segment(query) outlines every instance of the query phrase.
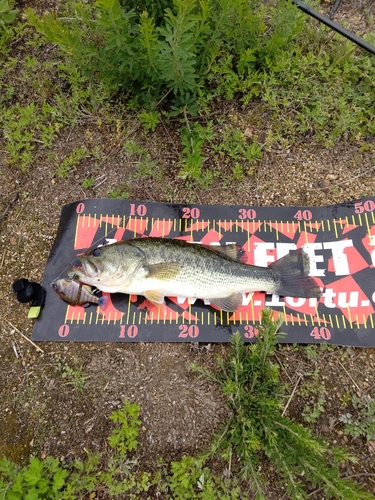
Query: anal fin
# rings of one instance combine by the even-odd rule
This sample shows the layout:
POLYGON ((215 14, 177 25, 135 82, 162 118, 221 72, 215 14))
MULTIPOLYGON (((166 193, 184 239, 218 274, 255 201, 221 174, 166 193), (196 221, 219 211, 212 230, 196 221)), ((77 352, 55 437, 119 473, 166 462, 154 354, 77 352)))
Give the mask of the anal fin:
POLYGON ((229 312, 233 312, 240 308, 242 304, 243 298, 242 293, 236 292, 226 297, 210 299, 211 304, 225 311, 229 312))

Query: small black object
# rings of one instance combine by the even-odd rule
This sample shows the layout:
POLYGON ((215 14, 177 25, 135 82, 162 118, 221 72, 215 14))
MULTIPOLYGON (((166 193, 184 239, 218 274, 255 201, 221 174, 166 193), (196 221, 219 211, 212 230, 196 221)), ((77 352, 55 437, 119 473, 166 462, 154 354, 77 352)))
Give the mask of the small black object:
POLYGON ((12 286, 13 292, 16 293, 22 290, 26 287, 29 282, 27 279, 22 278, 14 282, 12 286))
POLYGON ((45 291, 41 285, 35 282, 31 282, 26 279, 22 278, 15 281, 12 286, 13 291, 17 296, 17 300, 22 303, 32 302, 31 307, 36 306, 43 307, 45 299, 45 291))

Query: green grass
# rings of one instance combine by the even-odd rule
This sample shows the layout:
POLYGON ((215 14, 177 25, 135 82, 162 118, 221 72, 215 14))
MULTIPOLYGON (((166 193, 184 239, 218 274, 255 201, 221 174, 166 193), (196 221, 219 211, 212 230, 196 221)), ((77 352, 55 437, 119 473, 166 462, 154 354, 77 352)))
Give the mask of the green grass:
MULTIPOLYGON (((267 477, 263 472, 268 470, 269 463, 279 479, 272 479, 272 487, 284 485, 287 497, 295 500, 308 498, 310 490, 321 490, 325 499, 368 500, 375 498, 350 479, 340 476, 340 466, 357 460, 344 449, 330 445, 316 436, 307 428, 283 415, 288 390, 279 377, 279 366, 272 359, 277 344, 282 335, 279 331, 280 323, 272 319, 270 311, 264 310, 256 343, 244 345, 239 332, 233 335, 228 359, 217 358, 218 371, 212 372, 196 364, 193 368, 196 372, 218 384, 232 414, 215 436, 208 451, 201 450, 197 457, 183 455, 180 460, 168 462, 159 457, 155 471, 142 470, 139 461, 139 431, 142 424, 139 405, 126 399, 122 408, 113 412, 109 418, 116 424, 108 439, 108 450, 102 457, 87 450, 87 460, 77 460, 69 464, 50 456, 42 460, 31 456, 27 465, 20 466, 5 457, 0 460, 0 500, 74 499, 93 494, 99 489, 106 491, 111 498, 126 494, 129 499, 143 498, 142 494, 157 494, 168 499, 232 500, 249 498, 266 499, 267 477), (209 466, 209 460, 220 458, 227 462, 226 477, 213 472, 209 466)), ((347 421, 347 433, 354 435, 366 434, 368 439, 373 439, 373 429, 368 423, 373 415, 373 403, 367 408, 354 397, 352 402, 359 410, 361 421, 347 421)), ((81 367, 75 370, 65 364, 63 374, 77 390, 83 390, 86 379, 81 367)))
MULTIPOLYGON (((186 183, 197 182, 207 190, 215 180, 215 172, 205 164, 207 157, 219 157, 234 182, 244 182, 248 176, 253 176, 264 149, 276 142, 291 143, 309 134, 329 147, 342 137, 370 147, 365 140, 375 132, 375 107, 373 93, 375 70, 372 56, 349 42, 307 18, 290 2, 272 2, 260 8, 258 2, 239 0, 203 0, 149 2, 121 5, 118 0, 99 0, 93 3, 78 3, 66 0, 63 5, 66 11, 60 15, 49 13, 40 17, 30 10, 25 14, 30 26, 26 26, 12 14, 0 27, 0 59, 5 67, 0 73, 0 120, 7 162, 17 168, 27 171, 40 148, 51 150, 61 131, 91 113, 107 120, 119 117, 116 107, 120 104, 136 110, 146 134, 155 132, 162 120, 180 119, 180 176, 186 183), (257 137, 243 138, 244 128, 226 124, 220 133, 210 117, 218 96, 230 100, 234 97, 245 107, 257 104, 257 117, 267 116, 267 139, 262 144, 257 137), (33 55, 21 51, 10 53, 10 45, 22 34, 32 48, 33 55), (45 44, 58 45, 60 52, 53 50, 49 61, 43 57, 45 44), (199 114, 200 122, 190 122, 199 114), (21 83, 14 86, 14 79, 21 83)), ((62 167, 59 175, 66 176, 70 169, 62 167)), ((5 8, 11 11, 11 3, 4 2, 5 8)), ((369 40, 375 38, 370 31, 369 40)))
MULTIPOLYGON (((124 99, 133 107, 142 109, 138 115, 146 132, 154 132, 163 113, 168 118, 180 116, 182 124, 180 132, 182 148, 180 175, 182 179, 198 181, 203 187, 210 187, 214 176, 204 166, 206 148, 210 150, 211 137, 206 135, 206 126, 199 127, 189 123, 189 117, 199 114, 203 117, 211 112, 214 95, 232 99, 236 95, 245 106, 257 101, 262 112, 273 118, 267 122, 269 140, 276 141, 283 138, 294 142, 298 136, 309 134, 330 147, 343 135, 353 141, 364 139, 375 132, 375 108, 372 85, 375 75, 373 57, 321 25, 317 28, 317 21, 307 18, 290 2, 270 2, 266 7, 256 2, 242 0, 217 2, 213 0, 166 1, 162 3, 144 2, 142 9, 131 3, 121 7, 118 0, 98 0, 92 5, 66 2, 67 14, 59 17, 52 13, 39 17, 29 10, 26 18, 48 41, 58 45, 68 65, 76 69, 90 90, 93 101, 115 92, 118 99, 124 99)), ((215 151, 219 151, 230 165, 234 180, 242 181, 254 172, 253 164, 262 157, 262 147, 256 139, 244 141, 239 137, 243 131, 226 129, 222 140, 213 142, 215 151)))
POLYGON ((262 460, 266 457, 280 478, 280 485, 283 484, 289 497, 296 500, 307 498, 309 489, 316 488, 323 490, 325 499, 333 498, 345 500, 365 498, 369 499, 374 497, 349 479, 342 478, 339 471, 340 465, 349 461, 356 461, 355 457, 342 448, 333 447, 316 436, 308 429, 282 414, 286 401, 287 387, 281 383, 279 375, 279 366, 271 360, 279 339, 284 335, 279 332, 280 322, 273 321, 270 311, 264 310, 259 335, 255 343, 247 346, 243 342, 239 333, 233 335, 231 342, 231 351, 228 359, 217 358, 219 373, 213 373, 196 365, 195 369, 204 376, 217 383, 220 387, 232 414, 231 418, 215 436, 210 450, 205 456, 206 458, 219 454, 231 464, 232 456, 238 456, 241 463, 239 473, 243 478, 249 480, 257 500, 266 499, 266 494, 264 489, 267 479, 263 472, 262 460))

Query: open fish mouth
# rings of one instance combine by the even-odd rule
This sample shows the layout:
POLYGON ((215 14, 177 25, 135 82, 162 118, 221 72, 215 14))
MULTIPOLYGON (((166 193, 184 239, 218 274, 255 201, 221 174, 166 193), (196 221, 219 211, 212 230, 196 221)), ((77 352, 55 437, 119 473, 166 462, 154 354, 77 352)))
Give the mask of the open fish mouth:
POLYGON ((97 277, 101 272, 101 270, 97 264, 96 264, 86 257, 81 257, 81 262, 85 273, 87 277, 93 278, 97 277))

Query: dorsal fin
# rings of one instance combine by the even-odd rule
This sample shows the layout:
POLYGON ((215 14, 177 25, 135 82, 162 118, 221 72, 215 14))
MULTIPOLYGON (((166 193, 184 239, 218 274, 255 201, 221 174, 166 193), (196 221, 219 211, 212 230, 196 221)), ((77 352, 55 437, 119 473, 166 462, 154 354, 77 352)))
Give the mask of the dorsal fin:
POLYGON ((247 258, 245 253, 241 247, 234 243, 224 245, 201 245, 213 252, 232 261, 245 263, 247 262, 247 258))

